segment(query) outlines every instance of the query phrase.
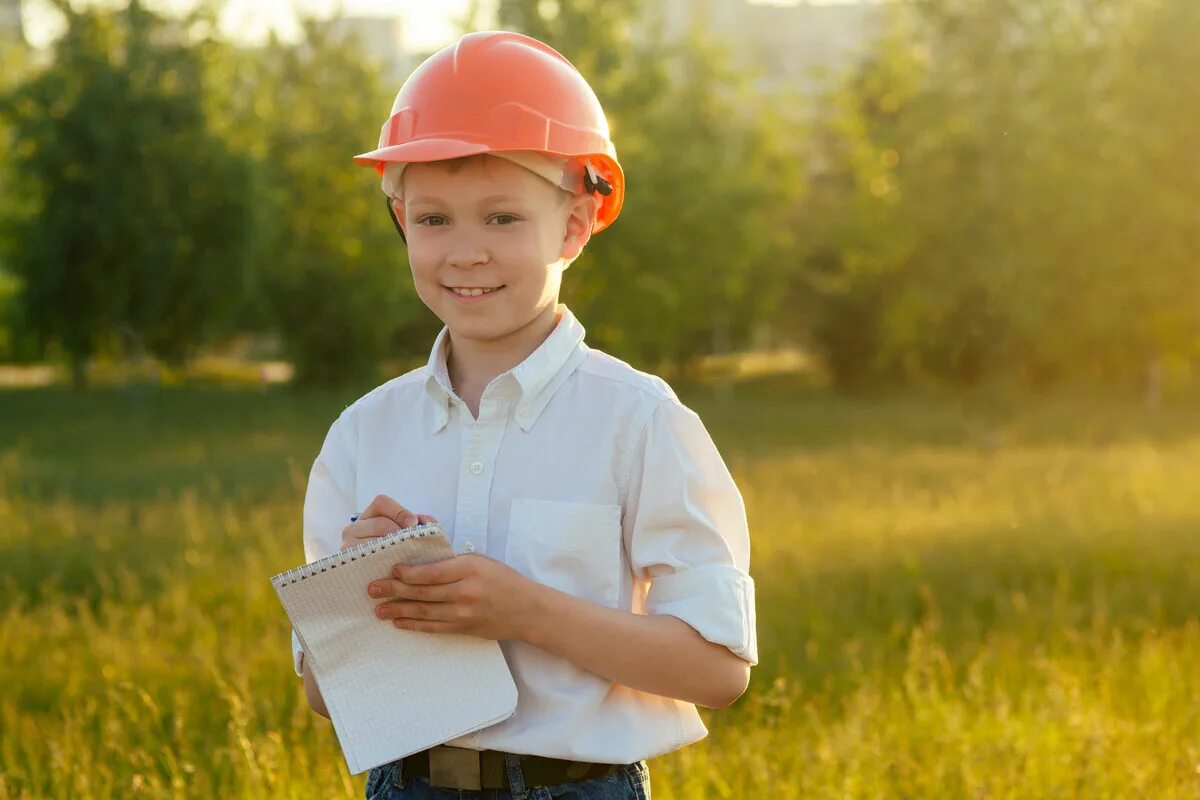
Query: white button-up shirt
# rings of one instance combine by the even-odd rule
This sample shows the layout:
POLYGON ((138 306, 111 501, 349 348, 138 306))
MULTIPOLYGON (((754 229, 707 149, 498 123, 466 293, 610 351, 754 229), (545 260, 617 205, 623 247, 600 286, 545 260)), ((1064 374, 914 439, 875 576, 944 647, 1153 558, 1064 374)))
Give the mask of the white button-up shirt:
MULTIPOLYGON (((311 471, 304 508, 304 549, 309 562, 340 550, 342 528, 378 494, 387 494, 414 512, 436 516, 458 553, 478 552, 501 561, 533 580, 598 604, 628 612, 673 615, 753 665, 757 660, 753 579, 749 576, 749 535, 742 497, 704 426, 663 381, 584 344, 584 328, 564 305, 551 335, 519 365, 493 379, 482 394, 477 419, 453 391, 447 372, 448 329, 436 338, 428 364, 383 384, 349 406, 333 424, 311 471)), ((627 763, 667 753, 704 737, 707 731, 693 704, 628 688, 517 639, 499 642, 519 690, 518 708, 511 718, 447 744, 602 763, 627 763)), ((295 665, 299 675, 303 650, 293 634, 295 665)))

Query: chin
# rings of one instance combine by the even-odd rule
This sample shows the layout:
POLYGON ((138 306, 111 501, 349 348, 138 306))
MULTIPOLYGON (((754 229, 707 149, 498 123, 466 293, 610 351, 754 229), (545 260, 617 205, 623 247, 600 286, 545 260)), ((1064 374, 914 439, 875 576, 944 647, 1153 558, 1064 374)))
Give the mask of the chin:
POLYGON ((464 319, 460 316, 451 314, 447 323, 454 334, 478 340, 494 340, 503 338, 515 330, 516 326, 493 320, 471 319, 464 319))

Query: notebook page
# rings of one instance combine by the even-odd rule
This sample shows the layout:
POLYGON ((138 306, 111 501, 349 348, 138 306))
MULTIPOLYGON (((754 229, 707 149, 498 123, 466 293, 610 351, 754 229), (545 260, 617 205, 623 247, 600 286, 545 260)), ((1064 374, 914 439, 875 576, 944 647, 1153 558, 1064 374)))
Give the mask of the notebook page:
POLYGON ((442 534, 400 541, 286 585, 275 587, 306 651, 306 659, 319 684, 352 775, 498 722, 512 715, 516 705, 516 688, 497 642, 464 635, 427 633, 401 630, 373 615, 379 600, 367 596, 366 587, 372 580, 388 577, 394 563, 426 563, 454 555, 442 534))

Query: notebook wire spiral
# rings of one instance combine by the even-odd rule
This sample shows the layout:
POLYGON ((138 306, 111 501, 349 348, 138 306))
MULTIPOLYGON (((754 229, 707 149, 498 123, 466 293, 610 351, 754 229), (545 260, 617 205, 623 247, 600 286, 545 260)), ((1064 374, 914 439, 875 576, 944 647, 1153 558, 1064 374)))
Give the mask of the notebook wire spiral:
POLYGON ((418 525, 400 529, 380 537, 365 541, 358 545, 275 575, 270 579, 276 587, 292 585, 320 573, 330 571, 340 565, 345 565, 367 555, 372 554, 407 540, 436 534, 442 531, 439 523, 422 523, 418 525))

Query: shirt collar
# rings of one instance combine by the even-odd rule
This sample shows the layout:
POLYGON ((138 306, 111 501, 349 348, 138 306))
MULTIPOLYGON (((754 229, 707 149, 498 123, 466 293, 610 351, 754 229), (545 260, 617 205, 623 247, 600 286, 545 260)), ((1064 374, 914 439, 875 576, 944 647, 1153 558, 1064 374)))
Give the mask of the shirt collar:
MULTIPOLYGON (((535 351, 510 370, 495 378, 493 382, 506 379, 515 382, 519 392, 515 419, 524 431, 529 431, 557 389, 585 357, 586 347, 583 343, 585 329, 565 304, 558 304, 559 320, 552 332, 535 351)), ((450 339, 448 326, 443 328, 434 341, 427 367, 425 390, 433 401, 434 411, 432 432, 439 432, 448 423, 448 405, 453 392, 448 373, 447 354, 450 339)))

